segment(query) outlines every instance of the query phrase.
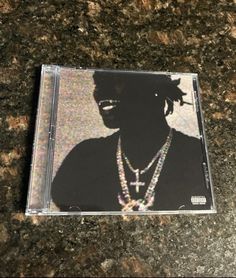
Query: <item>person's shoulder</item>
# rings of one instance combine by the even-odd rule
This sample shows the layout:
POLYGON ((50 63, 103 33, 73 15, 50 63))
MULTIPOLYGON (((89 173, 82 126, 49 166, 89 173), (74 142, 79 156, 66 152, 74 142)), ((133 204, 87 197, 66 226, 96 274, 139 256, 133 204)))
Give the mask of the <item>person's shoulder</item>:
POLYGON ((196 137, 190 136, 174 129, 173 130, 173 135, 175 139, 175 141, 179 143, 180 141, 182 145, 183 143, 183 147, 194 145, 199 145, 201 143, 200 139, 199 139, 196 137))
POLYGON ((90 152, 97 151, 106 147, 112 146, 117 142, 119 134, 119 132, 117 132, 105 137, 93 138, 87 139, 81 142, 74 146, 75 147, 71 150, 70 154, 75 154, 83 152, 87 153, 90 152))
POLYGON ((201 140, 195 137, 187 135, 181 132, 174 129, 173 130, 173 147, 176 152, 177 153, 181 154, 182 157, 191 157, 195 156, 197 157, 201 157, 202 149, 201 140))

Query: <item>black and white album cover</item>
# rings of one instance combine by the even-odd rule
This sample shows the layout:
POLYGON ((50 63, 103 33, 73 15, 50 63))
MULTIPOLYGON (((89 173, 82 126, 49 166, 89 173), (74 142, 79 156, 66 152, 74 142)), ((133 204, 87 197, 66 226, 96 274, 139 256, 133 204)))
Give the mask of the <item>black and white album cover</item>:
POLYGON ((53 110, 50 123, 54 129, 51 137, 47 167, 47 186, 49 211, 57 213, 111 214, 132 213, 203 213, 215 212, 214 200, 203 126, 199 97, 197 74, 166 73, 134 71, 88 70, 65 68, 60 67, 56 69, 58 76, 53 110))

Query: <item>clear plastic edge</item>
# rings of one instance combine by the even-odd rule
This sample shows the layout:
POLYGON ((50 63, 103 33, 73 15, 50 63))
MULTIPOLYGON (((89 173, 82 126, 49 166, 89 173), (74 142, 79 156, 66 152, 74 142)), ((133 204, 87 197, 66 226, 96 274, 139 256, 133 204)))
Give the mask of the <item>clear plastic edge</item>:
POLYGON ((201 99, 201 95, 200 94, 201 90, 199 82, 198 76, 197 74, 195 78, 197 88, 196 93, 194 89, 194 91, 197 95, 196 99, 195 97, 195 103, 196 101, 199 108, 198 110, 198 114, 200 114, 201 127, 202 137, 202 141, 204 148, 205 153, 206 155, 207 173, 204 174, 208 174, 207 175, 206 179, 209 179, 210 188, 211 192, 212 202, 212 208, 217 214, 217 209, 216 205, 215 198, 213 183, 211 169, 209 157, 207 139, 205 131, 204 117, 202 111, 201 99))
MULTIPOLYGON (((39 130, 40 118, 42 111, 41 107, 42 107, 43 98, 42 98, 44 91, 45 76, 46 72, 50 72, 54 73, 60 67, 55 65, 41 65, 40 79, 40 83, 38 100, 36 116, 36 119, 34 131, 34 135, 32 151, 30 170, 29 182, 26 207, 25 212, 26 215, 39 214, 43 213, 45 210, 45 202, 47 198, 46 195, 46 182, 43 186, 44 191, 41 195, 42 200, 43 198, 43 203, 41 208, 31 208, 32 197, 33 189, 34 171, 36 156, 36 150, 38 143, 39 134, 39 130)), ((49 131, 48 138, 48 144, 50 144, 50 133, 49 131)), ((49 122, 48 130, 50 131, 50 124, 49 122)), ((46 163, 49 164, 51 163, 46 163)))
POLYGON ((187 214, 185 215, 202 214, 214 214, 218 212, 214 209, 210 209, 208 210, 181 210, 175 211, 177 210, 171 211, 156 211, 136 212, 130 212, 110 211, 101 211, 95 212, 97 211, 85 212, 66 212, 60 211, 56 212, 45 210, 47 211, 39 210, 27 210, 25 214, 26 214, 26 216, 38 215, 43 216, 74 216, 74 215, 78 216, 78 215, 82 216, 86 216, 107 215, 105 216, 114 215, 123 216, 130 215, 134 215, 132 216, 139 215, 178 215, 182 215, 187 214))
POLYGON ((48 148, 47 161, 48 161, 46 169, 45 187, 44 198, 44 209, 49 210, 50 206, 51 199, 50 196, 52 177, 53 163, 54 155, 55 135, 55 131, 57 115, 57 106, 59 90, 60 76, 60 67, 56 66, 55 65, 54 72, 54 78, 53 91, 51 108, 51 112, 49 124, 49 133, 48 148))
POLYGON ((50 65, 45 64, 41 66, 48 67, 57 67, 61 69, 67 69, 79 71, 107 71, 112 72, 110 71, 120 72, 139 73, 155 74, 159 74, 178 75, 183 75, 183 74, 187 76, 196 76, 197 78, 198 74, 196 73, 191 73, 185 72, 187 73, 182 72, 178 72, 162 71, 153 71, 137 69, 137 70, 122 69, 118 69, 102 68, 104 69, 82 67, 78 66, 79 67, 71 66, 52 65, 50 65))
POLYGON ((36 151, 36 147, 38 140, 38 130, 40 118, 40 112, 41 112, 40 108, 42 104, 42 97, 43 91, 44 77, 45 67, 43 64, 41 67, 40 80, 40 84, 38 100, 37 107, 36 117, 36 121, 34 129, 34 135, 32 151, 30 169, 30 173, 28 190, 27 199, 26 210, 25 215, 30 210, 29 207, 30 207, 31 197, 33 189, 33 184, 32 186, 33 178, 34 174, 32 170, 33 170, 35 163, 35 159, 36 159, 35 155, 36 151))

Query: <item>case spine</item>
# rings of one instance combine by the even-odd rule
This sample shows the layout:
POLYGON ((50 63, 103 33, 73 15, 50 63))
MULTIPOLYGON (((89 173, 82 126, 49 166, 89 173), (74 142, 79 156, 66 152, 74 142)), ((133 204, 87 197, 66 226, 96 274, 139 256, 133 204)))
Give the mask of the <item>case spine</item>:
POLYGON ((41 68, 40 81, 40 87, 38 101, 36 117, 36 121, 35 126, 33 144, 32 151, 32 155, 30 168, 31 168, 29 180, 29 187, 27 199, 26 209, 25 214, 28 215, 33 214, 37 214, 40 210, 41 212, 41 208, 33 209, 31 207, 32 195, 33 191, 33 187, 34 171, 36 150, 37 146, 37 142, 39 130, 39 123, 41 114, 41 110, 40 108, 42 104, 42 96, 43 92, 44 76, 45 68, 43 64, 41 68))
POLYGON ((51 111, 49 129, 48 151, 47 156, 47 163, 45 179, 45 185, 43 207, 44 207, 43 212, 48 212, 50 205, 51 200, 50 199, 50 195, 52 178, 53 164, 54 155, 55 135, 55 129, 57 117, 57 107, 59 94, 60 72, 60 67, 58 66, 54 66, 53 70, 54 78, 53 91, 51 107, 51 111))

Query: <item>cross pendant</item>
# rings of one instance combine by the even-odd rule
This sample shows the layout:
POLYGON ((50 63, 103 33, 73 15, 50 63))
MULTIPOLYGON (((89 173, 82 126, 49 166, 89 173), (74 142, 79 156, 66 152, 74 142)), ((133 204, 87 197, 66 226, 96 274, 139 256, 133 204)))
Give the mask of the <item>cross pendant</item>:
POLYGON ((136 169, 135 171, 136 181, 132 182, 130 182, 130 186, 135 186, 136 193, 139 193, 139 187, 141 186, 145 186, 145 183, 140 181, 139 178, 139 169, 136 169))

